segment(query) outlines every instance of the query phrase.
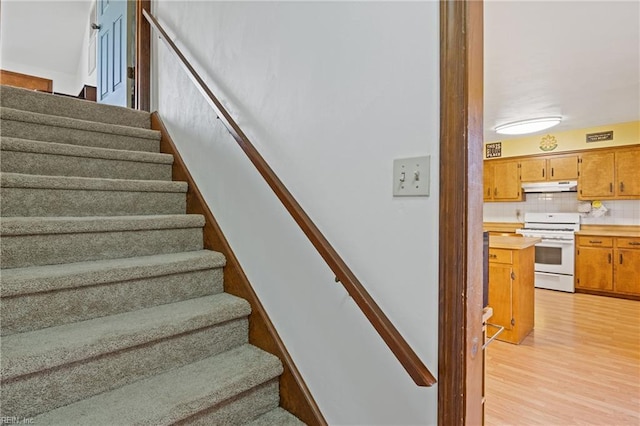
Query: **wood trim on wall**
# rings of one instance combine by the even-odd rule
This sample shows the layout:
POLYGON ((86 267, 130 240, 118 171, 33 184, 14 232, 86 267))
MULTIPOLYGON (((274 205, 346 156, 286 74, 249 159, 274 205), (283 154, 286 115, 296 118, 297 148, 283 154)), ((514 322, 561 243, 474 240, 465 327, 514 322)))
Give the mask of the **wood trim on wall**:
POLYGON ((151 116, 151 128, 162 132, 161 152, 175 156, 172 171, 174 181, 184 181, 188 182, 187 203, 187 214, 202 214, 206 221, 203 232, 205 248, 223 253, 227 261, 224 271, 224 291, 245 299, 250 303, 252 311, 249 317, 249 343, 277 356, 283 362, 284 372, 280 379, 280 405, 310 426, 326 426, 327 424, 304 381, 265 310, 251 286, 238 261, 214 217, 184 163, 177 149, 156 111, 151 116))
POLYGON ((150 106, 151 52, 151 30, 149 24, 142 14, 143 10, 151 11, 151 0, 136 0, 136 34, 135 75, 135 109, 145 111, 150 111, 150 106))
POLYGON ((439 293, 439 350, 438 425, 445 426, 479 425, 483 423, 482 392, 483 373, 482 352, 482 208, 483 127, 482 123, 483 93, 483 1, 440 0, 440 7, 440 200, 439 293))
POLYGON ((0 70, 0 84, 45 92, 52 93, 53 91, 53 84, 52 80, 40 77, 4 70, 0 70))

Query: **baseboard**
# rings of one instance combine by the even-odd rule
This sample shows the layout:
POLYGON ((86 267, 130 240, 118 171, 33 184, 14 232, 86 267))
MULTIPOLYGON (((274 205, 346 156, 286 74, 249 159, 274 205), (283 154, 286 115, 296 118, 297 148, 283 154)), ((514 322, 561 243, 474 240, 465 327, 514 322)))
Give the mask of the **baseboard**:
POLYGON ((262 305, 257 297, 224 235, 188 170, 168 132, 161 120, 158 113, 154 112, 151 117, 151 128, 160 131, 162 135, 160 152, 174 155, 173 172, 173 181, 188 181, 187 204, 187 213, 204 215, 206 223, 204 229, 204 244, 205 248, 223 253, 228 261, 224 270, 224 288, 226 292, 245 299, 251 304, 252 312, 249 318, 249 343, 277 356, 283 362, 284 372, 280 379, 280 405, 307 424, 323 426, 327 424, 317 405, 262 305))

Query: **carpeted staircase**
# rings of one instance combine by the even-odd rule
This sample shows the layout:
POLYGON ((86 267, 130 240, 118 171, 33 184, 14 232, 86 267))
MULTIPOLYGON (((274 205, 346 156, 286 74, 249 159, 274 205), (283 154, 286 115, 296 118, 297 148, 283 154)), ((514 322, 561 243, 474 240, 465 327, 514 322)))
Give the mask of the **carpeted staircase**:
POLYGON ((221 425, 242 424, 265 425, 298 425, 303 423, 279 406, 278 379, 283 367, 277 358, 247 343, 249 303, 222 291, 224 256, 203 249, 203 216, 185 214, 186 183, 171 181, 172 156, 158 153, 160 133, 150 129, 150 114, 4 86, 0 87, 1 116, 1 293, 1 418, 27 419, 38 425, 221 425))

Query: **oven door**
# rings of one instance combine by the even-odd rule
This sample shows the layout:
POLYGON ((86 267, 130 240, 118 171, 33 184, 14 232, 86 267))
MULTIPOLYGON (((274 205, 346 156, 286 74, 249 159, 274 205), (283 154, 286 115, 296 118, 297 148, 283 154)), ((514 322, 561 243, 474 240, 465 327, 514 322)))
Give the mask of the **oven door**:
POLYGON ((574 240, 548 240, 543 238, 541 242, 535 245, 535 271, 549 273, 567 275, 573 276, 574 272, 574 240))

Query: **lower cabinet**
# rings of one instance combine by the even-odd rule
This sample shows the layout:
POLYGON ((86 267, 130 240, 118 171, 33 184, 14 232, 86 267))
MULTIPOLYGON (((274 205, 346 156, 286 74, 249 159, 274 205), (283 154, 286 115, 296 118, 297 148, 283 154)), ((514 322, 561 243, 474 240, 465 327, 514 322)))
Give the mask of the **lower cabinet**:
POLYGON ((575 285, 577 290, 589 291, 618 296, 640 296, 640 238, 602 236, 594 235, 592 236, 578 236, 576 247, 576 264, 575 285))
POLYGON ((496 339, 518 344, 530 333, 534 325, 534 246, 515 250, 489 248, 489 305, 493 310, 493 315, 489 321, 490 325, 487 330, 487 336, 490 337, 499 330, 494 326, 504 327, 504 331, 496 339))

